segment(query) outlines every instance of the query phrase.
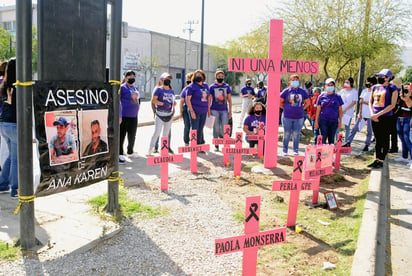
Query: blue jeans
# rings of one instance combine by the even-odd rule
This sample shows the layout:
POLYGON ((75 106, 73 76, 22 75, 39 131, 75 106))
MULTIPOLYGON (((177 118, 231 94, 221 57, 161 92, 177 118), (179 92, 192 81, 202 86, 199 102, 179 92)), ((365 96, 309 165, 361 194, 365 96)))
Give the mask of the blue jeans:
POLYGON ((211 115, 214 116, 215 116, 215 120, 213 128, 213 137, 216 138, 223 138, 224 136, 224 126, 228 124, 228 111, 226 110, 221 111, 215 110, 211 110, 211 115))
POLYGON ((329 144, 334 144, 334 139, 336 132, 337 134, 338 121, 329 121, 321 118, 320 117, 318 122, 319 124, 320 133, 322 136, 322 143, 325 144, 327 139, 329 144))
MULTIPOLYGON (((344 125, 345 127, 344 143, 350 142, 348 140, 349 135, 350 137, 350 131, 351 131, 350 127, 352 119, 352 117, 349 121, 348 125, 344 125)), ((338 129, 336 131, 335 138, 336 140, 340 130, 338 129)))
POLYGON ((296 119, 292 119, 283 117, 282 122, 284 130, 283 143, 283 152, 286 153, 288 152, 288 148, 289 142, 292 136, 293 142, 293 150, 296 154, 297 153, 299 149, 300 136, 302 127, 303 126, 304 118, 296 119))
POLYGON ((2 122, 0 125, 0 132, 3 137, 2 142, 6 142, 9 152, 9 154, 2 167, 2 170, 0 176, 0 190, 6 190, 10 184, 11 190, 11 196, 17 195, 18 183, 18 177, 17 154, 17 132, 16 123, 12 123, 2 122))
POLYGON ((412 143, 410 139, 410 125, 411 117, 399 117, 397 120, 397 132, 402 144, 402 157, 406 159, 410 155, 412 159, 412 143))
MULTIPOLYGON (((367 134, 365 142, 365 146, 369 146, 371 143, 372 132, 372 128, 371 119, 369 118, 364 118, 361 120, 366 120, 367 132, 367 134)), ((346 141, 347 143, 351 143, 353 140, 357 132, 361 130, 359 130, 359 125, 361 121, 357 120, 356 121, 356 122, 348 137, 346 141)))
POLYGON ((196 119, 191 118, 191 123, 192 129, 197 131, 197 144, 204 144, 205 142, 203 136, 203 131, 205 124, 206 119, 207 117, 207 113, 196 113, 196 119))
POLYGON ((187 107, 187 105, 184 105, 183 107, 182 114, 184 125, 184 132, 183 139, 185 144, 189 144, 190 142, 190 135, 191 123, 190 116, 191 116, 187 107))
MULTIPOLYGON (((167 122, 162 121, 159 117, 160 116, 156 116, 155 121, 155 129, 152 137, 150 143, 150 148, 148 149, 153 149, 155 148, 156 140, 157 142, 162 131, 162 138, 163 137, 168 137, 168 136, 170 133, 171 126, 173 121, 173 119, 171 119, 167 122)), ((169 142, 169 149, 170 147, 170 140, 169 142)))

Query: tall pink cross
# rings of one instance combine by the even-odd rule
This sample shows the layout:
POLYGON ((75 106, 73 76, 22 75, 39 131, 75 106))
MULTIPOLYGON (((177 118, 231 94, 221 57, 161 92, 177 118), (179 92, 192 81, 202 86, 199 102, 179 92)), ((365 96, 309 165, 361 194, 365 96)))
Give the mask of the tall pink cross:
POLYGON ((226 151, 224 149, 230 147, 231 144, 235 144, 235 140, 231 138, 230 137, 230 125, 225 125, 224 128, 224 138, 215 138, 212 140, 212 144, 217 145, 221 145, 223 144, 223 150, 222 148, 223 156, 223 161, 224 165, 228 166, 229 162, 229 154, 224 152, 226 151))
POLYGON ((298 205, 299 201, 299 194, 301 190, 319 190, 320 178, 311 179, 307 180, 302 180, 303 166, 304 156, 295 156, 293 168, 292 180, 285 180, 273 181, 272 191, 290 191, 290 196, 288 214, 287 223, 287 227, 292 227, 296 225, 296 221, 298 205))
POLYGON ((150 165, 161 165, 161 190, 168 190, 168 163, 172 163, 183 162, 183 154, 169 155, 169 148, 168 137, 163 137, 161 140, 161 156, 155 157, 148 157, 147 160, 147 164, 150 165))
POLYGON ((264 160, 264 166, 267 168, 272 168, 277 166, 277 156, 279 117, 279 109, 281 81, 281 73, 310 74, 318 74, 319 70, 319 62, 314 61, 282 60, 283 20, 270 20, 270 27, 269 50, 269 59, 229 58, 229 71, 258 72, 268 72, 268 82, 266 110, 267 117, 266 120, 266 140, 264 160))
POLYGON ((350 153, 351 153, 352 148, 350 147, 342 147, 343 136, 340 132, 338 135, 337 144, 334 150, 335 156, 335 161, 334 168, 335 170, 339 170, 340 168, 341 154, 350 153))
POLYGON ((235 144, 235 148, 223 148, 224 152, 229 154, 233 154, 235 155, 234 160, 234 175, 235 177, 239 176, 240 178, 241 167, 241 163, 242 155, 245 154, 255 154, 257 149, 253 148, 242 148, 242 138, 243 134, 241 132, 237 132, 236 135, 235 144))
POLYGON ((286 238, 286 228, 281 228, 260 232, 259 231, 260 207, 260 203, 261 199, 259 195, 254 197, 247 197, 246 202, 245 231, 245 235, 234 237, 215 240, 215 255, 220 255, 234 252, 243 251, 243 257, 242 274, 247 276, 256 275, 257 256, 258 248, 264 246, 285 242, 286 238))
POLYGON ((191 154, 191 173, 196 173, 197 171, 197 153, 201 151, 209 151, 210 149, 210 145, 208 144, 197 145, 197 131, 195 130, 191 130, 191 133, 190 146, 180 147, 178 148, 178 152, 181 153, 186 153, 190 152, 191 154))
POLYGON ((257 140, 258 142, 258 158, 262 158, 263 156, 264 147, 265 137, 265 125, 264 123, 260 123, 258 128, 256 128, 257 132, 257 134, 255 135, 248 135, 247 139, 253 141, 257 140))

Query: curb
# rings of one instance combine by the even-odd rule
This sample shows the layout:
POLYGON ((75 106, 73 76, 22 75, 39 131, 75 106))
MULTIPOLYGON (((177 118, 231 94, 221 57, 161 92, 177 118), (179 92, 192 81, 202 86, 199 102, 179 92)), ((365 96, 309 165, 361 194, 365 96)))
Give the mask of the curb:
POLYGON ((387 235, 386 235, 388 226, 387 221, 387 216, 389 200, 388 195, 389 189, 388 185, 389 179, 389 169, 388 160, 385 159, 382 170, 372 170, 370 176, 368 190, 365 201, 363 216, 359 233, 357 245, 352 264, 351 275, 355 276, 360 275, 385 275, 385 270, 387 235))

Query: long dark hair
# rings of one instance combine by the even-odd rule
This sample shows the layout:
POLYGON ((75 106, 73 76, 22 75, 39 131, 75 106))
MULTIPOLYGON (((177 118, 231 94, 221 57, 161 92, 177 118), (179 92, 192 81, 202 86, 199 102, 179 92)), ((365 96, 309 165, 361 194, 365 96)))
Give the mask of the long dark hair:
POLYGON ((0 92, 2 97, 7 97, 7 89, 12 88, 14 88, 14 85, 13 85, 16 81, 16 58, 14 57, 9 59, 7 65, 6 69, 5 78, 1 86, 0 92))

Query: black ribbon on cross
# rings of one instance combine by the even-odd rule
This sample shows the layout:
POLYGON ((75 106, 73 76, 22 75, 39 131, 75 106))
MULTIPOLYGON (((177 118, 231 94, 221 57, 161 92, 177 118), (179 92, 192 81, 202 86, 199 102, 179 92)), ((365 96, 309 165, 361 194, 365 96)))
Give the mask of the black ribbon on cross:
POLYGON ((230 127, 228 128, 226 128, 224 133, 226 136, 226 134, 230 136, 230 127))
POLYGON ((257 203, 252 203, 250 207, 249 208, 250 214, 246 219, 245 221, 247 222, 253 217, 258 221, 259 221, 259 217, 257 216, 256 212, 258 208, 258 207, 257 203))
POLYGON ((264 126, 265 128, 264 124, 262 124, 259 126, 259 130, 264 130, 264 126))
POLYGON ((319 152, 318 151, 317 156, 316 162, 319 162, 317 161, 321 162, 322 160, 321 156, 321 152, 319 152))
POLYGON ((196 141, 197 140, 196 135, 196 133, 192 133, 191 141, 195 140, 196 141))
POLYGON ((164 139, 163 144, 161 148, 162 149, 167 148, 165 149, 169 149, 167 143, 168 145, 168 141, 166 139, 165 141, 164 139))
POLYGON ((342 140, 343 136, 342 135, 338 135, 338 141, 336 142, 344 142, 342 140))
POLYGON ((293 171, 294 172, 298 170, 302 173, 302 170, 301 166, 303 165, 303 161, 302 160, 298 160, 297 165, 296 169, 295 167, 293 171))
POLYGON ((236 136, 236 143, 240 142, 241 143, 242 143, 241 136, 241 134, 240 134, 236 136))

